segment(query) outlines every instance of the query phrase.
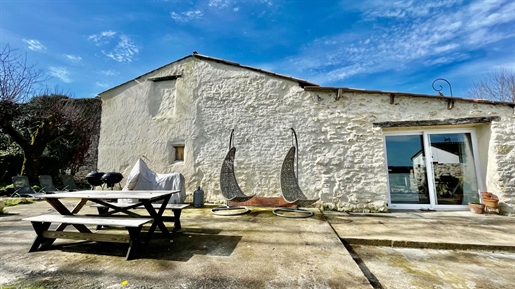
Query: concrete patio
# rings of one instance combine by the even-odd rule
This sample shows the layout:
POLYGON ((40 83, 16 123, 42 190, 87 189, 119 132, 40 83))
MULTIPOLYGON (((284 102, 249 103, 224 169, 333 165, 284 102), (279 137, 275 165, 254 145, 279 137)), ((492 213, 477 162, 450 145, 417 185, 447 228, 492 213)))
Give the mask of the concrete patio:
MULTIPOLYGON (((172 242, 163 238, 153 240, 142 258, 125 262, 126 245, 103 244, 63 241, 57 241, 55 250, 27 253, 35 234, 29 222, 20 220, 25 217, 52 212, 52 208, 43 201, 28 205, 20 205, 6 208, 7 215, 0 215, 0 286, 19 288, 260 288, 509 288, 515 281, 515 218, 495 215, 475 215, 469 212, 431 212, 411 211, 377 214, 352 214, 333 212, 323 212, 313 209, 315 216, 307 219, 280 218, 272 214, 273 208, 253 208, 250 214, 232 217, 216 216, 210 212, 211 206, 185 209, 181 218, 183 230, 176 234, 172 242)), ((96 209, 88 208, 93 214, 96 209)))

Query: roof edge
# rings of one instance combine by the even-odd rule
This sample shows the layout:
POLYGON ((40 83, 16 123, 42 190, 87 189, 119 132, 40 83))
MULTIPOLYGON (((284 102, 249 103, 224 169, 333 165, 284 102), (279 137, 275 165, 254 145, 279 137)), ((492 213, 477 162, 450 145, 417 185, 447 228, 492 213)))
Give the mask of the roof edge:
POLYGON ((239 63, 226 60, 205 55, 201 55, 194 51, 191 55, 188 55, 172 62, 168 63, 132 79, 115 86, 99 93, 96 95, 98 96, 112 90, 131 82, 132 81, 139 79, 147 75, 163 68, 167 66, 184 60, 191 57, 202 59, 209 60, 229 65, 243 68, 262 73, 281 78, 286 79, 297 82, 302 88, 309 87, 318 87, 320 84, 315 83, 305 80, 285 75, 279 74, 269 71, 249 66, 239 64, 239 63))
POLYGON ((304 87, 304 91, 325 91, 336 92, 340 91, 345 92, 357 92, 371 94, 399 95, 400 96, 422 97, 429 98, 435 98, 447 100, 458 100, 468 102, 488 104, 499 105, 507 105, 513 108, 515 107, 515 102, 507 102, 495 101, 484 99, 475 99, 459 97, 456 97, 437 95, 419 94, 403 92, 398 92, 375 90, 370 90, 353 88, 341 87, 329 87, 311 86, 304 87))
POLYGON ((303 88, 310 86, 313 87, 317 87, 320 85, 306 80, 293 77, 285 75, 279 74, 269 71, 250 66, 244 65, 242 65, 236 62, 229 61, 222 59, 208 56, 199 54, 195 52, 194 52, 192 56, 200 59, 204 59, 218 62, 233 66, 235 66, 266 74, 294 81, 296 82, 303 88))
POLYGON ((138 77, 131 79, 113 87, 101 92, 97 94, 97 98, 98 97, 102 94, 115 89, 133 81, 141 78, 145 76, 163 68, 174 63, 176 63, 184 60, 188 58, 192 57, 192 55, 188 55, 172 62, 168 63, 150 71, 138 76, 138 77))

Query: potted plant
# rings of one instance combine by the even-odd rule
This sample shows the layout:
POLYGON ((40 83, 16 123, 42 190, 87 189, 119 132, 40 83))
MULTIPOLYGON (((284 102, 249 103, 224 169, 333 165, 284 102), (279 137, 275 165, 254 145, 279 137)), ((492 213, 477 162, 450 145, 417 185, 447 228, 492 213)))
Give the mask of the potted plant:
POLYGON ((483 214, 484 212, 485 205, 481 203, 480 203, 478 199, 474 199, 473 202, 469 202, 468 204, 470 211, 476 214, 483 214))

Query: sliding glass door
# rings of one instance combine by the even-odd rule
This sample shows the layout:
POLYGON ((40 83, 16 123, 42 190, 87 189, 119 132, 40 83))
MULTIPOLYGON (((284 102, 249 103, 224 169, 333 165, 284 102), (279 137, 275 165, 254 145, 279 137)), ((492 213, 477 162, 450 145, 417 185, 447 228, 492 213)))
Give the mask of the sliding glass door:
POLYGON ((477 167, 475 145, 475 135, 473 130, 449 130, 445 131, 424 131, 387 134, 385 138, 390 199, 389 204, 390 208, 448 209, 461 208, 478 196, 479 185, 477 175, 477 167))
POLYGON ((478 185, 471 137, 471 133, 443 133, 441 134, 428 134, 428 139, 431 149, 431 162, 433 178, 435 183, 435 205, 465 205, 470 201, 478 197, 478 185))
POLYGON ((386 148, 388 168, 388 172, 390 195, 390 200, 391 204, 420 204, 429 205, 429 189, 427 179, 427 173, 425 161, 423 134, 418 135, 402 135, 386 136, 386 148))

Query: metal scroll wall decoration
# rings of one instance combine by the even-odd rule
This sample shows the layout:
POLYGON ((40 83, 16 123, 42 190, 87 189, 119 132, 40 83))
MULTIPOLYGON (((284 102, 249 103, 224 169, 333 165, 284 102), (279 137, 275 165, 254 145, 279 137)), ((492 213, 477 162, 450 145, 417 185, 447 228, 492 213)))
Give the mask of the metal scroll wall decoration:
MULTIPOLYGON (((443 89, 442 85, 437 85, 440 87, 436 89, 435 84, 437 81, 441 81, 446 82, 449 87, 450 92, 450 96, 453 97, 452 87, 450 83, 450 82, 443 78, 438 78, 434 80, 432 84, 432 88, 437 92, 439 96, 443 96, 445 95, 441 92, 443 89)), ((452 99, 448 99, 448 104, 447 108, 451 110, 454 106, 454 100, 452 99)))

